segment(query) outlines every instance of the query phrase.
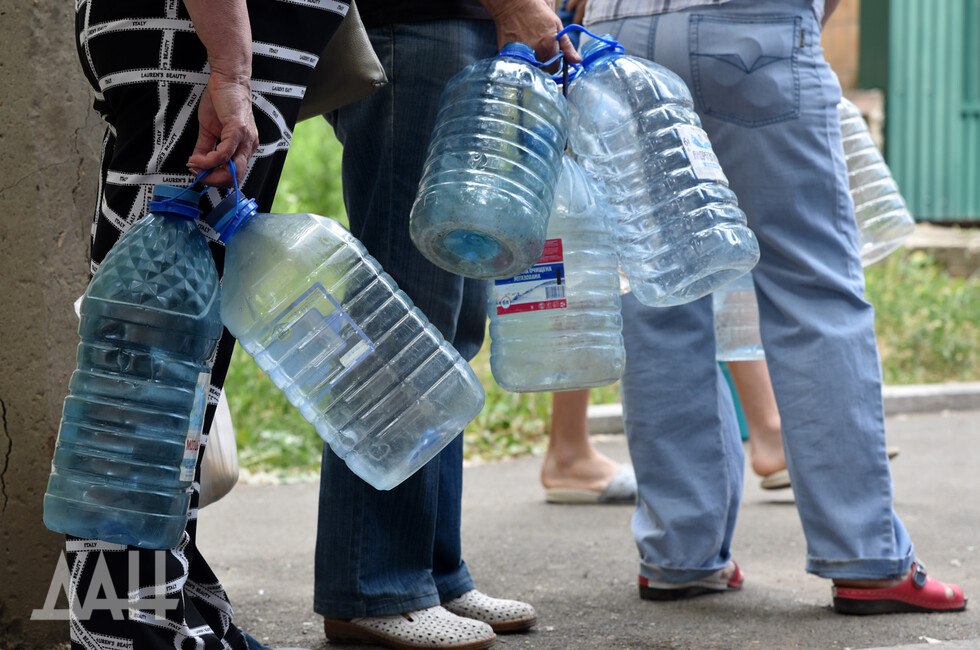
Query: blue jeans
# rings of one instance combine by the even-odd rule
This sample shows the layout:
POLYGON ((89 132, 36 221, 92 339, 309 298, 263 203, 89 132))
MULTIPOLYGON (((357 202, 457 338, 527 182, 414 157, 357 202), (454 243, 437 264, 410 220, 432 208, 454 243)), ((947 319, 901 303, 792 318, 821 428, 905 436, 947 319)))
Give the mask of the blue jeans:
MULTIPOLYGON (((447 81, 470 62, 494 55, 496 48, 495 30, 491 21, 449 20, 371 28, 368 34, 389 78, 389 84, 368 98, 328 116, 343 146, 343 191, 352 232, 464 358, 471 359, 481 348, 486 322, 484 284, 443 271, 426 260, 410 241, 409 216, 421 176, 441 92, 447 81)), ((326 445, 323 453, 315 568, 315 611, 327 617, 344 618, 400 613, 438 605, 473 588, 473 582, 461 555, 460 532, 462 481, 462 439, 461 435, 421 470, 391 491, 377 491, 352 473, 326 445)))
MULTIPOLYGON (((836 108, 841 87, 822 55, 817 7, 807 0, 735 0, 722 6, 606 22, 591 27, 595 33, 613 33, 631 54, 654 60, 679 74, 691 89, 699 115, 759 243, 762 257, 753 273, 760 312, 761 333, 779 409, 787 463, 807 544, 807 571, 826 578, 871 579, 905 575, 913 558, 912 544, 893 508, 892 484, 885 449, 880 368, 875 337, 873 307, 863 299, 864 283, 836 108)), ((627 364, 623 380, 626 430, 639 484, 639 499, 632 523, 644 577, 669 582, 684 582, 705 576, 727 565, 744 472, 735 414, 716 363, 710 298, 673 308, 648 308, 628 295, 623 302, 627 364)))

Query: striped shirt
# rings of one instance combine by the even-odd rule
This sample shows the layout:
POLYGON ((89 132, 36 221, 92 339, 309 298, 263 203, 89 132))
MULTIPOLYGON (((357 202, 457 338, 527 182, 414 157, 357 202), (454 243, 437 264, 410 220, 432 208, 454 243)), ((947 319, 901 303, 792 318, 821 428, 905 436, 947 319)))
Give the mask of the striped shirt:
POLYGON ((587 6, 584 21, 586 25, 632 16, 643 16, 675 11, 701 6, 713 6, 723 4, 729 0, 590 0, 587 6))

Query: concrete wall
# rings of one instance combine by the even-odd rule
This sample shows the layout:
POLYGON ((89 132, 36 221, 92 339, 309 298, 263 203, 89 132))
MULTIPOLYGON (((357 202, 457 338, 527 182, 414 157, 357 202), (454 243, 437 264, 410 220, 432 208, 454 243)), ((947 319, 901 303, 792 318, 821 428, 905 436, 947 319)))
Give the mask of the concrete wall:
POLYGON ((0 649, 49 647, 68 638, 67 622, 30 622, 31 610, 42 608, 64 539, 46 530, 41 521, 42 501, 68 377, 74 366, 76 320, 70 306, 86 285, 90 216, 95 194, 98 149, 102 128, 97 115, 90 111, 91 94, 75 58, 73 2, 4 2, 0 27, 0 245, 0 463, 0 649))

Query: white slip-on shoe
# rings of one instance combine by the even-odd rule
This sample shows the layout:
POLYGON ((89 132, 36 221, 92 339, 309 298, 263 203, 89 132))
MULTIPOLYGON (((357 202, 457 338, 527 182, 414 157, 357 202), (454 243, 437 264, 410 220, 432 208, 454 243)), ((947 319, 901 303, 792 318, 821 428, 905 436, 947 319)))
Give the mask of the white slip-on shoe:
POLYGON ((482 650, 495 644, 496 636, 491 627, 485 623, 458 616, 438 605, 430 608, 402 614, 345 619, 324 618, 324 632, 329 641, 336 643, 369 643, 398 650, 438 650, 443 648, 457 650, 482 650))
POLYGON ((497 633, 521 632, 530 629, 536 622, 536 614, 534 609, 530 604, 519 601, 493 598, 475 589, 466 592, 457 598, 442 604, 446 609, 459 616, 484 622, 490 626, 497 633))

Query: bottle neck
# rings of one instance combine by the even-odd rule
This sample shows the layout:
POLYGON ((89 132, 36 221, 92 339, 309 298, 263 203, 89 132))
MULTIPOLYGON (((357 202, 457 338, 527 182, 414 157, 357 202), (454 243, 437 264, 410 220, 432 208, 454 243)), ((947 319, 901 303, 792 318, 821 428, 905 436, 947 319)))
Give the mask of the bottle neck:
POLYGON ((186 201, 176 197, 165 197, 155 196, 148 206, 150 213, 160 216, 193 221, 200 217, 201 211, 197 204, 186 201))

